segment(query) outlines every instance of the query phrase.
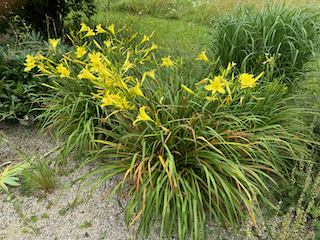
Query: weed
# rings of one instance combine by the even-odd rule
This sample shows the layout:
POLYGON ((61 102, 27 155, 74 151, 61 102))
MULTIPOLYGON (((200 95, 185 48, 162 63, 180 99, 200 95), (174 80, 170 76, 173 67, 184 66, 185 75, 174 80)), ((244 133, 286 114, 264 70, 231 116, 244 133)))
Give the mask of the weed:
POLYGON ((78 230, 79 229, 88 228, 92 226, 92 224, 90 220, 88 223, 87 219, 84 224, 79 226, 78 230))

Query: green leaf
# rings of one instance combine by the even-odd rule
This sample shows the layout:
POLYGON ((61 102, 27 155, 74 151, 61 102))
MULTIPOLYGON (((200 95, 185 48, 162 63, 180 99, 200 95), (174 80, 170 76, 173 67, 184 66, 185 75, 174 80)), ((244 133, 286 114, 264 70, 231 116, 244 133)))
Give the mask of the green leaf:
POLYGON ((19 97, 22 97, 23 95, 23 89, 19 84, 17 87, 17 92, 19 97))
POLYGON ((1 93, 4 85, 5 76, 0 82, 0 91, 1 93))
POLYGON ((19 186, 20 184, 11 179, 5 179, 3 182, 9 185, 14 186, 19 186))
POLYGON ((1 181, 0 180, 0 185, 8 194, 8 189, 6 185, 1 181))
POLYGON ((315 219, 315 223, 314 221, 316 229, 319 229, 320 231, 320 220, 319 219, 315 219))
POLYGON ((34 222, 38 221, 37 220, 37 216, 31 216, 31 220, 34 222))
POLYGON ((101 233, 99 236, 99 239, 103 239, 106 235, 105 233, 101 233))

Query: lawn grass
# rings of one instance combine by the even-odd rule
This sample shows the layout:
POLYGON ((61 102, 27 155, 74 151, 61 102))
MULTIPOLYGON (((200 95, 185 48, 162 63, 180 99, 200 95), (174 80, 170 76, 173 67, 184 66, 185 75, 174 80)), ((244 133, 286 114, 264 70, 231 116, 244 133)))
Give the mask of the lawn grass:
MULTIPOLYGON (((155 30, 152 41, 165 51, 171 55, 184 56, 190 55, 194 56, 203 49, 206 33, 213 23, 209 20, 214 16, 218 17, 227 13, 234 13, 237 5, 243 3, 250 7, 259 8, 269 1, 256 1, 244 0, 240 1, 228 0, 217 0, 213 1, 197 0, 126 0, 117 1, 109 0, 96 0, 97 12, 90 21, 84 18, 83 21, 90 25, 94 26, 99 24, 106 25, 114 24, 120 26, 131 24, 138 33, 149 35, 155 30)), ((320 5, 320 0, 305 0, 301 1, 293 0, 289 0, 285 2, 286 6, 291 7, 304 4, 309 5, 313 4, 320 5)), ((66 26, 71 26, 71 22, 66 21, 66 26)), ((283 1, 273 1, 276 2, 283 3, 283 1)))

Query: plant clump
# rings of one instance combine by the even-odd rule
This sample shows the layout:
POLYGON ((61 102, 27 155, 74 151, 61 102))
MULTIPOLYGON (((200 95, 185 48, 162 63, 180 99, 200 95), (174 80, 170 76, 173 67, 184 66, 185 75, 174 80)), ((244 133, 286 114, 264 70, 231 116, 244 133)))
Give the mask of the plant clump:
MULTIPOLYGON (((230 62, 217 74, 212 70, 205 78, 199 79, 182 76, 180 70, 184 64, 182 59, 173 59, 169 56, 160 59, 156 57, 157 45, 151 42, 153 33, 138 40, 137 33, 127 38, 118 38, 118 33, 124 29, 116 30, 113 25, 105 26, 99 25, 93 29, 82 23, 79 32, 70 31, 69 38, 73 44, 72 51, 59 54, 57 47, 60 41, 56 39, 50 39, 51 51, 47 54, 39 53, 27 56, 26 63, 26 71, 37 68, 40 74, 54 78, 52 85, 42 84, 52 89, 53 95, 49 95, 45 103, 48 109, 42 115, 45 127, 59 130, 55 133, 69 134, 72 128, 77 130, 71 133, 74 143, 67 139, 66 148, 81 146, 88 154, 83 164, 100 159, 99 166, 90 173, 76 181, 83 181, 90 176, 100 173, 105 173, 87 186, 94 184, 92 191, 103 182, 118 174, 122 176, 122 181, 116 185, 110 197, 118 190, 123 197, 128 197, 128 204, 125 211, 125 220, 129 227, 141 218, 137 234, 148 235, 152 223, 161 220, 161 238, 164 232, 169 239, 173 231, 177 231, 180 240, 190 234, 196 239, 205 239, 206 220, 215 220, 219 230, 223 226, 230 225, 234 228, 250 215, 258 231, 257 216, 261 214, 259 202, 275 208, 264 195, 271 189, 266 183, 268 181, 277 186, 273 174, 285 180, 292 165, 311 154, 307 147, 308 138, 298 114, 303 114, 304 110, 295 106, 291 98, 286 95, 286 85, 277 80, 269 82, 263 81, 268 72, 258 71, 238 74, 234 69, 236 63, 230 62), (129 183, 130 189, 124 193, 125 183, 129 183), (114 161, 103 162, 108 157, 115 157, 114 161), (83 119, 90 120, 89 126, 83 119), (59 103, 55 102, 58 97, 59 103)), ((196 65, 203 61, 211 69, 215 69, 219 60, 209 59, 203 51, 195 61, 196 65)))

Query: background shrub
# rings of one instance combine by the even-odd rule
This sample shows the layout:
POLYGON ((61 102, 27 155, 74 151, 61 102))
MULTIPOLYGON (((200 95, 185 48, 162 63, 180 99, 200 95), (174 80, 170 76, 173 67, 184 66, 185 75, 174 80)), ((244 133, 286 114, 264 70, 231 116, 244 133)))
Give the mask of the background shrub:
POLYGON ((80 24, 80 19, 84 13, 84 15, 89 18, 96 13, 94 2, 93 0, 62 0, 58 1, 44 0, 8 0, 10 1, 0 3, 0 9, 6 9, 1 14, 6 17, 0 21, 0 33, 6 30, 10 25, 5 21, 13 21, 18 18, 33 29, 37 32, 41 32, 41 34, 49 39, 50 36, 56 38, 64 36, 64 23, 69 13, 73 11, 71 18, 73 22, 80 24))

